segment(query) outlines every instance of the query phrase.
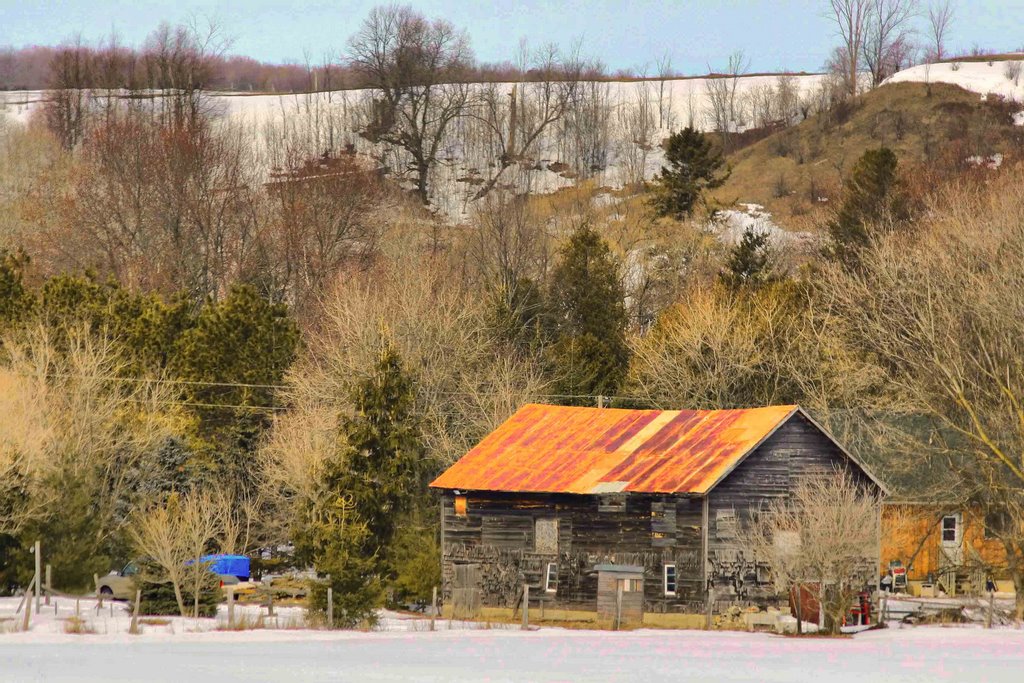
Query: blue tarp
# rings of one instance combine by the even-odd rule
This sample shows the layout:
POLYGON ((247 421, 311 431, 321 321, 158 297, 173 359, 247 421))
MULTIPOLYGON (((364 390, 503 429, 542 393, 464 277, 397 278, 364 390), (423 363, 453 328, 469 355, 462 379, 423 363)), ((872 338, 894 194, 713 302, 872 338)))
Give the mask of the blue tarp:
POLYGON ((236 555, 214 554, 200 557, 200 561, 204 563, 210 563, 210 571, 219 575, 235 576, 242 580, 247 580, 250 575, 250 560, 247 556, 236 555))

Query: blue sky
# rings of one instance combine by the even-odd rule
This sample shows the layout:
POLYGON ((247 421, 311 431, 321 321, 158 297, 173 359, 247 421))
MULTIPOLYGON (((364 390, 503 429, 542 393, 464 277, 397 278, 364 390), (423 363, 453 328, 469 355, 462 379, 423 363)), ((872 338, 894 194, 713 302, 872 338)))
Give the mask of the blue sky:
MULTIPOLYGON (((628 68, 641 69, 667 50, 672 56, 674 68, 684 73, 698 73, 723 63, 732 51, 742 48, 751 59, 753 70, 794 69, 819 69, 835 41, 832 26, 823 14, 827 0, 632 0, 501 0, 493 3, 474 0, 411 0, 410 4, 429 16, 440 16, 469 31, 477 57, 483 61, 500 61, 512 57, 520 38, 526 36, 533 45, 553 41, 566 47, 582 35, 586 53, 601 58, 610 69, 628 68)), ((90 42, 116 29, 126 43, 137 43, 162 20, 177 22, 194 15, 217 17, 233 39, 232 52, 271 62, 302 61, 306 53, 317 62, 325 53, 340 51, 375 1, 189 0, 159 3, 152 0, 0 0, 0 45, 56 44, 77 33, 90 42)), ((960 0, 950 44, 966 52, 973 44, 1003 50, 1022 47, 1024 35, 1019 29, 1024 19, 1024 0, 960 0)))

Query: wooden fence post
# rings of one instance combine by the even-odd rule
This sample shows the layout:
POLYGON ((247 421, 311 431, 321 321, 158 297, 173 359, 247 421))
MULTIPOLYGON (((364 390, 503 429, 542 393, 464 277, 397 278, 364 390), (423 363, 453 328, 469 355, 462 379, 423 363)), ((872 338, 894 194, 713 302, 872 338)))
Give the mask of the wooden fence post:
POLYGON ((619 630, 621 627, 621 615, 623 595, 623 579, 618 579, 616 582, 616 600, 614 630, 619 630))
POLYGON ((797 635, 802 635, 803 631, 802 606, 802 595, 803 589, 802 584, 797 584, 796 589, 796 593, 797 629, 796 631, 797 635))
POLYGON ((328 630, 333 629, 333 613, 334 609, 333 600, 333 588, 330 586, 327 587, 327 626, 328 630))
POLYGON ((139 630, 138 621, 141 599, 141 589, 137 589, 135 596, 135 603, 133 607, 133 612, 130 624, 129 633, 134 635, 138 635, 140 631, 139 630))
POLYGON ((268 617, 275 617, 274 613, 273 596, 271 592, 267 592, 267 601, 268 617))
POLYGON ((98 615, 99 610, 103 608, 103 600, 102 595, 99 584, 98 575, 94 574, 95 593, 97 601, 96 610, 98 615))
POLYGON ((714 597, 714 588, 710 587, 707 594, 706 617, 706 629, 711 630, 713 626, 714 597))
POLYGON ((989 602, 986 617, 985 625, 986 629, 991 629, 992 627, 994 607, 994 591, 990 591, 989 596, 989 602))
POLYGON ((432 590, 432 604, 430 626, 430 631, 435 631, 435 622, 438 610, 437 609, 437 586, 434 586, 432 590))
POLYGON ((234 612, 235 608, 234 587, 232 586, 226 586, 227 590, 228 610, 228 629, 234 629, 234 612))
POLYGON ((30 626, 30 614, 32 609, 31 586, 25 591, 25 611, 22 628, 23 631, 28 631, 30 626))
POLYGON ((50 594, 52 591, 52 579, 51 566, 48 562, 45 566, 45 603, 48 607, 50 604, 50 594))
POLYGON ((522 630, 529 630, 529 585, 524 583, 523 590, 523 603, 522 630))
POLYGON ((40 610, 41 588, 42 567, 41 564, 41 542, 37 539, 34 546, 36 583, 35 586, 35 605, 36 613, 38 614, 40 610))

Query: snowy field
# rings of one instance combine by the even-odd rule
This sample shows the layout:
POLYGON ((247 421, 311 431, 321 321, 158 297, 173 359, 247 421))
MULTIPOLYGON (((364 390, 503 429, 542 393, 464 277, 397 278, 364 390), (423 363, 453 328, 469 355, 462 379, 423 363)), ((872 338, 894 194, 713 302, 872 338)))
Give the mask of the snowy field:
MULTIPOLYGON (((3 597, 0 601, 0 681, 185 681, 192 683, 247 681, 678 681, 867 681, 1020 681, 1024 675, 1024 630, 1017 628, 984 629, 972 626, 890 628, 841 638, 797 638, 751 633, 653 630, 647 629, 621 633, 547 628, 526 632, 510 625, 488 629, 485 624, 437 620, 437 632, 430 632, 428 620, 385 611, 378 629, 372 632, 304 630, 301 608, 277 607, 277 619, 256 630, 225 631, 226 613, 223 606, 217 620, 172 618, 161 624, 143 624, 141 636, 127 634, 130 618, 122 602, 97 611, 92 601, 81 601, 79 611, 93 633, 66 633, 65 623, 74 613, 74 602, 63 598, 33 617, 30 632, 15 631, 17 600, 3 597)), ((239 605, 235 618, 254 621, 266 608, 239 605)))
POLYGON ((321 632, 269 631, 209 634, 175 641, 122 638, 112 642, 88 636, 74 642, 40 643, 26 641, 16 635, 0 636, 0 678, 5 681, 187 681, 191 683, 247 681, 714 681, 719 682, 868 681, 970 681, 974 682, 1021 681, 1024 670, 1024 631, 965 628, 922 627, 868 632, 847 639, 795 638, 748 633, 646 630, 620 633, 550 629, 528 632, 510 630, 427 632, 321 632))

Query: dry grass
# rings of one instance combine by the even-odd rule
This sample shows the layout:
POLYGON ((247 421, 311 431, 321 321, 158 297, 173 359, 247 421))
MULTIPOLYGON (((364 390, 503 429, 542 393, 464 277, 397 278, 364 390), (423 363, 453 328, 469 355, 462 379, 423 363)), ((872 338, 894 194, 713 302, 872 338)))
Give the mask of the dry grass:
POLYGON ((84 635, 97 633, 97 631, 82 618, 77 616, 73 616, 64 620, 64 633, 84 635))
POLYGON ((729 156, 728 162, 733 171, 727 182, 711 194, 711 199, 725 206, 741 201, 763 204, 786 229, 805 230, 820 225, 832 202, 837 201, 843 177, 865 151, 884 145, 896 151, 902 165, 934 164, 953 149, 957 163, 972 155, 989 156, 997 152, 1007 155, 1019 148, 1019 129, 1013 126, 1006 106, 994 99, 983 103, 978 95, 948 84, 933 84, 929 87, 919 83, 901 83, 884 86, 863 96, 840 111, 816 115, 798 125, 776 133, 729 156), (785 177, 786 192, 780 193, 776 179, 785 177))
POLYGON ((139 624, 142 626, 166 626, 172 623, 171 619, 168 618, 152 617, 139 618, 139 624))

